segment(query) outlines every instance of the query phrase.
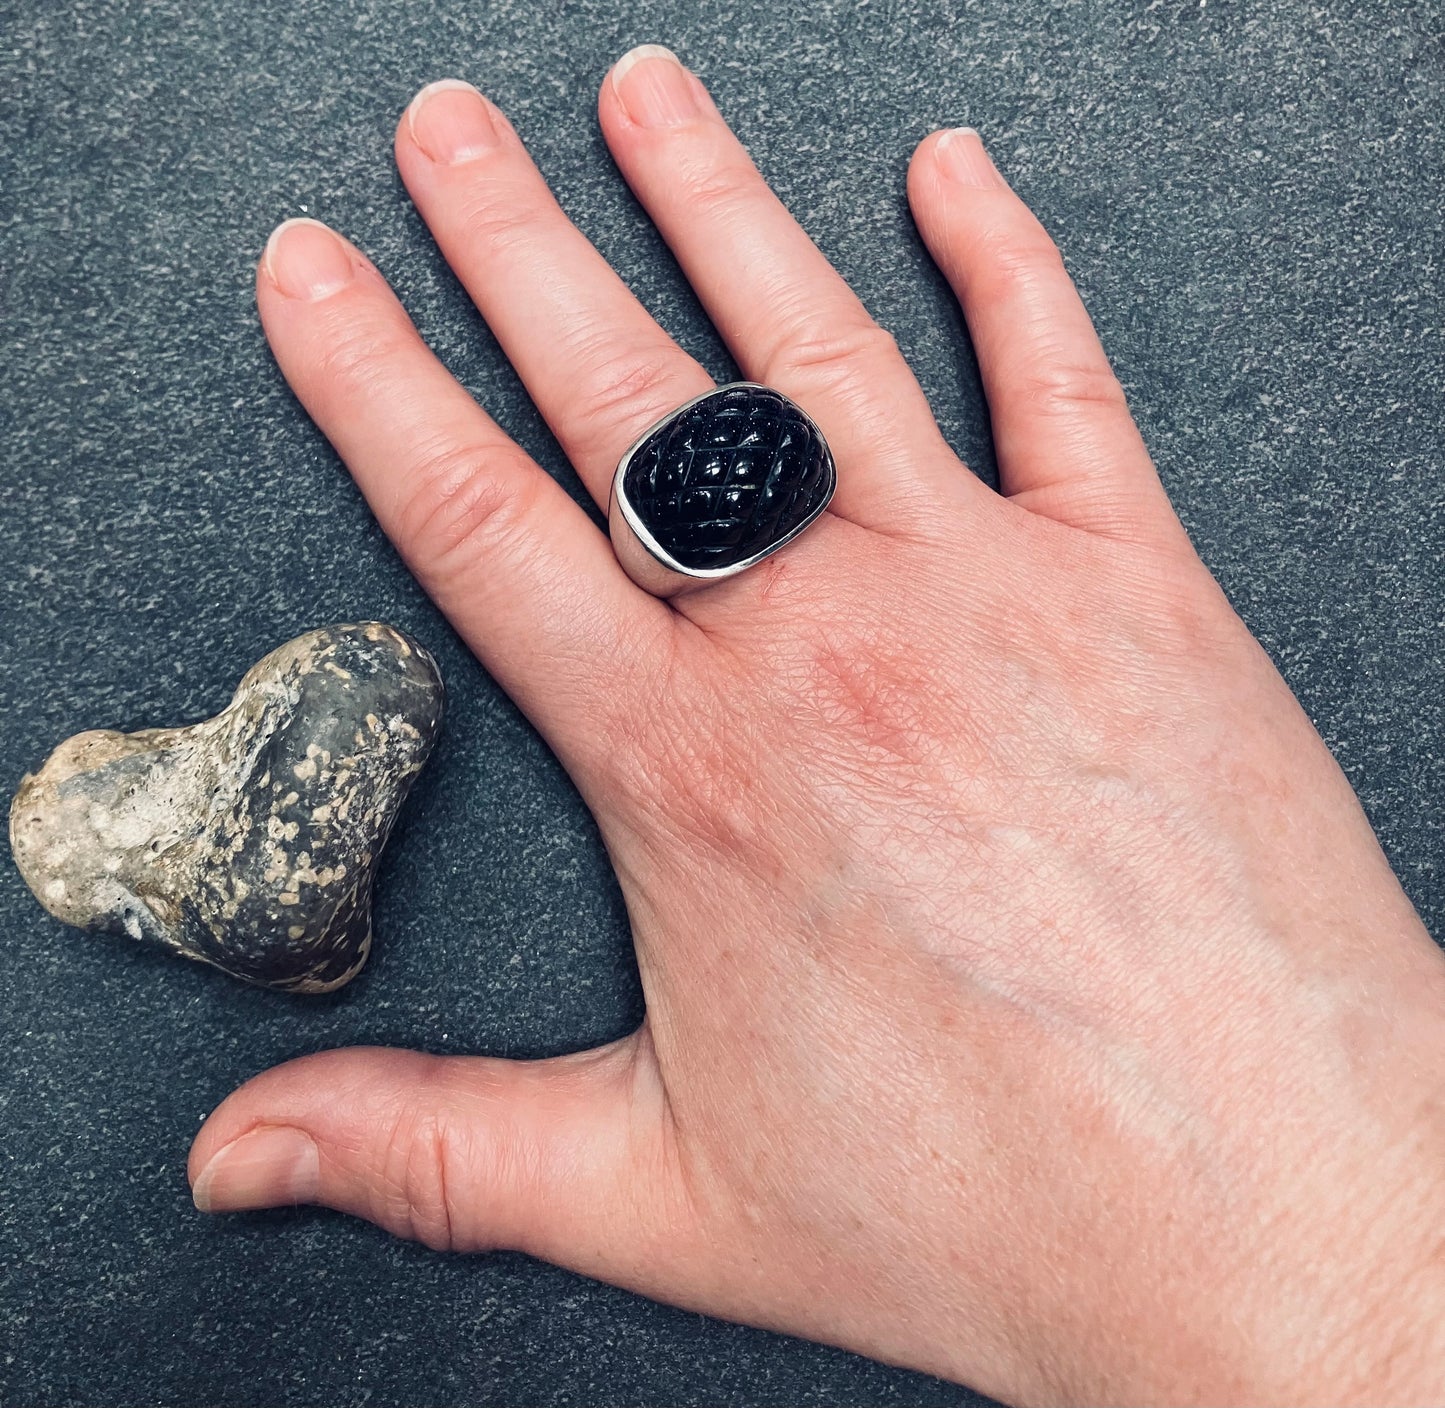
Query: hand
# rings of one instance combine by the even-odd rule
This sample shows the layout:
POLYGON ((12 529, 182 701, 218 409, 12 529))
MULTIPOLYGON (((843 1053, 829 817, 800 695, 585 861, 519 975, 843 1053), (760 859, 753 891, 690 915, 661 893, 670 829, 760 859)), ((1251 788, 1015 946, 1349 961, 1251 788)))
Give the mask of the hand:
MULTIPOLYGON (((690 1308, 829 1341, 1020 1401, 1428 1399, 1444 1393, 1445 965, 1398 886, 1342 773, 1186 541, 1057 253, 969 132, 932 135, 913 155, 908 192, 920 229, 963 304, 993 417, 1003 494, 976 480, 946 446, 898 350, 772 196, 697 80, 656 49, 623 59, 602 87, 599 119, 616 158, 748 376, 785 390, 820 422, 840 465, 832 511, 762 566, 666 604, 635 588, 594 523, 449 378, 365 257, 313 221, 274 234, 257 277, 261 318, 280 365, 426 588, 555 749, 596 815, 628 902, 649 1016, 636 1035, 598 1051, 531 1063, 362 1049, 312 1055, 257 1077, 213 1113, 190 1154, 196 1203, 211 1212, 301 1201, 338 1207, 441 1249, 514 1248, 690 1308)), ((424 89, 399 125, 395 156, 415 202, 599 505, 621 452, 645 426, 714 381, 657 326, 561 212, 503 116, 463 84, 424 89)))

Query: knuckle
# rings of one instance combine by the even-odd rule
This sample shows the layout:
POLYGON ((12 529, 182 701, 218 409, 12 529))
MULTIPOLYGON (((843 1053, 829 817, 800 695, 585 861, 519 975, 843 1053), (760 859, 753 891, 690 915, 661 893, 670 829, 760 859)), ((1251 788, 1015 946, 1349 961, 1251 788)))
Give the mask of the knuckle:
POLYGON ((646 815, 656 809, 659 793, 670 770, 666 758, 675 751, 681 720, 676 716, 675 655, 661 657, 645 681, 646 694, 631 697, 627 707, 611 711, 596 721, 594 729, 598 744, 600 782, 607 797, 626 816, 646 815))
POLYGON ((479 1120, 475 1079, 443 1057, 430 1057, 431 1074, 423 1078, 424 1098, 401 1109, 385 1132, 375 1217, 390 1230, 438 1250, 477 1251, 500 1246, 514 1235, 510 1211, 529 1202, 539 1176, 539 1163, 530 1141, 522 1140, 504 1119, 479 1120))
POLYGON ((1202 566, 1189 562, 1163 561, 1157 569, 1157 586, 1151 605, 1155 635, 1171 654, 1194 663, 1233 647, 1239 637, 1236 618, 1227 606, 1217 585, 1202 566))
POLYGON ((827 331, 815 326, 801 328, 779 342, 767 358, 768 374, 829 382, 846 380, 864 373, 869 366, 900 355, 897 343, 892 334, 874 322, 861 320, 827 331))
POLYGON ((1082 354, 1063 350, 1041 326, 1060 289, 1072 291, 1072 282, 1056 246, 1041 229, 1021 236, 1015 230, 999 224, 981 233, 972 261, 979 271, 973 282, 977 296, 1004 309, 1017 309, 1023 350, 1014 356, 1015 373, 1010 378, 1010 392, 1039 414, 1071 412, 1081 407, 1128 412, 1123 391, 1102 353, 1085 348, 1082 354))
POLYGON ((686 203, 693 208, 694 216, 720 216, 731 211, 754 196, 762 182, 755 167, 747 160, 734 157, 719 157, 709 151, 703 158, 679 163, 676 174, 678 186, 686 203))
POLYGON ((413 472, 397 515, 397 541, 410 561, 432 581, 464 569, 482 554, 496 555, 515 545, 527 533, 538 485, 519 451, 500 445, 460 444, 433 451, 413 472))
POLYGON ((454 1218, 449 1189, 454 1180, 451 1167, 453 1156, 450 1130, 447 1122, 436 1116, 429 1116, 410 1132, 403 1161, 399 1190, 412 1237, 436 1250, 449 1250, 458 1246, 458 1227, 454 1218))
POLYGON ((1166 550, 1144 550, 1118 542, 1105 549, 1113 558, 1112 583, 1119 604, 1112 614, 1117 648, 1111 657, 1112 674, 1196 695, 1201 664, 1211 669, 1238 669, 1240 650, 1256 648, 1213 577, 1197 558, 1177 556, 1166 550))
POLYGON ((687 857, 691 863, 699 852, 745 862, 756 869, 778 844, 776 831, 769 821, 770 808, 763 796, 756 760, 759 754, 741 738, 721 747, 717 739, 688 729, 663 729, 653 732, 642 747, 634 749, 616 775, 617 795, 635 825, 649 841, 648 854, 658 860, 687 857))
POLYGON ((513 190, 501 190, 493 183, 474 189, 464 201, 458 213, 461 238, 467 248, 484 251, 487 259, 497 259, 514 250, 524 251, 537 240, 541 219, 535 197, 513 190))
POLYGON ((585 367, 586 394, 580 398, 569 433, 570 446, 580 457, 613 460, 651 423, 677 405, 685 396, 679 394, 679 364, 684 360, 676 347, 662 341, 657 345, 631 346, 619 351, 615 335, 600 337, 579 348, 578 362, 585 367))
POLYGON ((326 328, 316 357, 315 375, 320 384, 343 388, 349 397, 358 397, 381 393, 392 381, 403 346, 389 320, 382 322, 374 317, 356 317, 354 309, 346 309, 350 315, 344 323, 326 328))
POLYGON ((1031 221, 1021 230, 1015 222, 1001 221, 988 223, 974 234, 967 261, 988 284, 988 292, 994 297, 1016 297, 1033 293, 1041 284, 1068 277, 1059 249, 1043 230, 1031 221))
POLYGON ((1111 369, 1103 361, 1083 360, 1047 355, 1019 378, 1014 387, 1015 393, 1034 411, 1045 415, 1085 408, 1127 412, 1127 404, 1121 387, 1111 369))
POLYGON ((892 403, 898 391, 898 378, 882 375, 903 361, 896 341, 888 331, 867 318, 825 329, 816 325, 801 327, 779 341, 761 363, 761 379, 767 383, 843 401, 861 410, 878 405, 880 397, 892 403))
POLYGON ((458 1218, 452 1190, 469 1187, 471 1171, 461 1166, 467 1159, 465 1127, 445 1109, 403 1109, 386 1132, 381 1164, 382 1180, 376 1195, 381 1205, 374 1210, 377 1220, 398 1235, 411 1238, 437 1250, 460 1249, 469 1238, 468 1230, 458 1218))

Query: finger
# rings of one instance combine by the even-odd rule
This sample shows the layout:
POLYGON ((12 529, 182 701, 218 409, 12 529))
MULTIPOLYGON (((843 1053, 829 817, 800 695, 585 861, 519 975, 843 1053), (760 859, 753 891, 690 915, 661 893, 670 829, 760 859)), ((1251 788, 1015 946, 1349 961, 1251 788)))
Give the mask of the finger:
POLYGON ((954 495, 961 480, 956 462, 939 435, 925 397, 894 344, 768 187, 698 81, 666 49, 644 45, 617 62, 598 99, 600 120, 615 160, 673 251, 746 376, 790 394, 818 421, 840 464, 835 512, 874 527, 902 521, 914 510, 933 510, 940 489, 954 495))
POLYGON ((398 167, 418 209, 592 495, 605 509, 617 461, 642 431, 683 402, 711 388, 714 379, 660 328, 596 250, 565 215, 506 119, 472 87, 453 79, 423 88, 398 124, 395 147, 398 167))
POLYGON ((191 1148, 187 1170, 197 1208, 213 1213, 298 1204, 319 1204, 369 1220, 395 1234, 443 1250, 520 1250, 590 1275, 636 1284, 639 1264, 662 1276, 691 1232, 667 1149, 667 1110, 646 1029, 622 1042, 573 1056, 528 1062, 471 1057, 440 1057, 387 1048, 354 1048, 317 1053, 271 1069, 235 1091, 210 1115, 191 1148))
POLYGON ((280 366, 302 403, 345 460, 389 538, 480 659, 568 761, 576 746, 597 735, 597 715, 623 694, 622 685, 672 624, 666 608, 636 589, 621 571, 606 539, 562 489, 507 438, 429 351, 383 279, 353 247, 315 221, 292 221, 275 231, 258 270, 257 293, 263 325, 280 366))
POLYGON ((921 232, 960 301, 974 345, 992 419, 1002 490, 1026 508, 1075 526, 1122 538, 1183 536, 1087 313, 1052 241, 1034 216, 1003 181, 974 131, 962 129, 933 135, 916 150, 908 176, 909 199, 921 232))

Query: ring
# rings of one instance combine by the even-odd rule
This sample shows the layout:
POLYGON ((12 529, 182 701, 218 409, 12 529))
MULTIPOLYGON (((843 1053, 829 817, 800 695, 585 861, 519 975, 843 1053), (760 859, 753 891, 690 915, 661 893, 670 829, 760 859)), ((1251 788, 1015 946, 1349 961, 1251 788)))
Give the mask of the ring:
POLYGON ((686 402, 645 430, 621 458, 613 479, 608 519, 615 554, 631 578, 648 592, 665 597, 742 572, 794 539, 824 511, 837 485, 833 457, 819 428, 797 404, 776 390, 750 381, 722 385, 686 402))

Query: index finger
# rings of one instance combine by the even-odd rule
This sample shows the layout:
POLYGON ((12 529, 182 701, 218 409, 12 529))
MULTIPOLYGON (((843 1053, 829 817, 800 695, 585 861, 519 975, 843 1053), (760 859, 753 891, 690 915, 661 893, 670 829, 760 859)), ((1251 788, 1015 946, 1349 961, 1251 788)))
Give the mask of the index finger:
POLYGON ((428 349, 383 278, 354 248, 317 221, 288 221, 273 233, 258 271, 257 297, 265 332, 289 384, 345 461, 381 524, 420 581, 485 665, 569 763, 606 732, 596 725, 630 695, 626 678, 648 661, 673 623, 669 609, 634 586, 618 564, 608 541, 558 484, 501 431, 428 349))

